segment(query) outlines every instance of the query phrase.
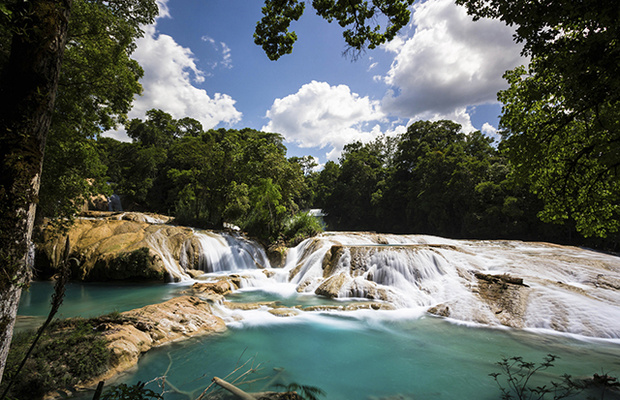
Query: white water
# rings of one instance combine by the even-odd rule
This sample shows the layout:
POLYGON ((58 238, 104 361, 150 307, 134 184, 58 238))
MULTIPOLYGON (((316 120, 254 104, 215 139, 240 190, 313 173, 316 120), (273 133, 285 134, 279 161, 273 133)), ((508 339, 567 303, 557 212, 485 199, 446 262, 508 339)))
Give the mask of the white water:
MULTIPOLYGON (((520 289, 523 297, 523 309, 508 325, 515 327, 545 330, 590 337, 620 339, 620 289, 620 258, 602 253, 571 247, 513 241, 478 241, 454 240, 422 235, 384 235, 357 233, 325 233, 314 239, 308 239, 289 251, 285 268, 272 269, 264 251, 259 245, 242 237, 201 231, 195 233, 199 251, 199 268, 206 273, 200 280, 209 280, 212 276, 233 273, 242 275, 242 291, 259 291, 291 298, 301 295, 316 297, 315 291, 335 279, 340 280, 335 297, 338 301, 375 300, 389 303, 398 308, 422 315, 434 306, 447 307, 451 319, 461 322, 494 326, 506 325, 504 312, 489 302, 485 302, 477 292, 479 283, 474 273, 497 275, 505 274, 522 279, 528 287, 520 289), (328 263, 332 246, 340 246, 338 255, 328 263), (323 269, 332 268, 328 276, 323 269)), ((175 258, 167 244, 165 236, 159 232, 151 240, 153 247, 161 256, 169 272, 180 280, 191 280, 185 272, 187 262, 182 255, 175 258)), ((250 319, 252 313, 246 312, 245 316, 250 319)))
POLYGON ((259 245, 241 236, 235 236, 225 233, 218 234, 210 232, 196 232, 195 234, 200 244, 201 252, 199 258, 200 269, 208 273, 213 272, 234 271, 269 267, 269 262, 264 251, 259 245))
MULTIPOLYGON (((285 267, 280 269, 271 268, 261 247, 240 237, 195 231, 195 242, 185 242, 180 255, 173 254, 174 246, 163 230, 152 239, 153 248, 182 281, 179 291, 192 281, 185 271, 190 263, 189 251, 197 251, 198 264, 206 273, 200 280, 233 273, 242 276, 242 289, 225 297, 232 302, 275 301, 284 307, 358 304, 380 290, 397 309, 392 311, 357 310, 296 311, 294 316, 284 317, 271 314, 267 305, 251 310, 233 310, 219 303, 213 306, 231 329, 225 334, 182 342, 151 351, 144 357, 136 371, 124 377, 127 382, 146 381, 166 373, 170 381, 194 396, 171 394, 170 399, 195 399, 213 376, 224 376, 236 367, 235 363, 242 355, 253 356, 270 367, 284 367, 291 381, 318 386, 326 390, 330 400, 402 398, 478 400, 500 398, 500 393, 488 373, 497 371, 495 363, 505 356, 522 355, 529 361, 540 361, 545 354, 552 353, 561 357, 551 375, 544 374, 541 384, 559 380, 561 372, 583 377, 606 371, 616 377, 620 368, 620 294, 617 288, 620 281, 620 258, 577 248, 511 241, 460 241, 428 236, 327 233, 289 250, 285 267), (524 329, 487 329, 486 326, 503 327, 495 312, 475 291, 478 284, 474 272, 523 278, 528 296, 522 319, 524 329), (337 259, 331 259, 332 276, 343 276, 343 283, 335 299, 327 299, 314 293, 324 282, 324 259, 333 246, 342 246, 337 259), (441 304, 448 305, 451 312, 449 319, 428 317, 427 309, 441 304)), ((98 306, 128 303, 125 298, 115 303, 90 295, 98 306)), ((151 302, 152 292, 131 287, 128 291, 133 295, 144 291, 151 302)), ((101 288, 102 294, 113 296, 109 288, 101 288)), ((86 304, 83 293, 77 302, 86 304)))

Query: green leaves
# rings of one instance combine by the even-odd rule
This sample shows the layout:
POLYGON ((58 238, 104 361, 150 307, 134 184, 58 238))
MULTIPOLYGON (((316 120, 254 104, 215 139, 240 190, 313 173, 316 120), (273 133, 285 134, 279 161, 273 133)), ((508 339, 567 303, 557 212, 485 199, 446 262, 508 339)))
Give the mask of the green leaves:
POLYGON ((268 56, 270 60, 278 60, 282 55, 292 53, 293 45, 297 38, 296 33, 288 30, 292 21, 298 21, 304 11, 305 4, 296 0, 265 0, 265 4, 262 9, 263 17, 260 22, 257 23, 254 35, 254 40, 257 45, 260 45, 268 56))
MULTIPOLYGON (((354 57, 367 48, 372 49, 394 38, 398 31, 408 23, 410 18, 409 7, 415 0, 374 0, 370 2, 359 0, 350 1, 338 0, 312 0, 312 6, 317 14, 329 22, 336 20, 341 27, 346 28, 343 32, 343 37, 354 57), (378 21, 386 22, 387 27, 383 30, 378 21)), ((257 24, 254 36, 255 43, 261 46, 271 60, 278 60, 282 55, 291 53, 297 37, 296 33, 288 30, 292 21, 297 21, 304 12, 304 3, 297 0, 265 0, 265 5, 262 10, 264 16, 257 24)))
POLYGON ((516 27, 516 40, 524 43, 524 54, 531 56, 529 67, 519 67, 505 75, 510 87, 497 95, 504 105, 501 125, 506 140, 501 146, 514 165, 516 179, 525 184, 545 202, 540 217, 545 221, 559 223, 574 223, 582 235, 603 237, 620 230, 620 109, 620 11, 616 0, 600 0, 537 2, 522 0, 459 0, 475 18, 487 17, 498 18, 516 27))

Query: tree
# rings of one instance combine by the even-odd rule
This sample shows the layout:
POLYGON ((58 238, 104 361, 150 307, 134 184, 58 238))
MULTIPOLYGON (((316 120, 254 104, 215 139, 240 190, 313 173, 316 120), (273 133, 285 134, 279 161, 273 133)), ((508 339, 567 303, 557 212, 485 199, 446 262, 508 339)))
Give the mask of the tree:
POLYGON ((513 164, 520 181, 529 184, 531 188, 545 203, 541 218, 546 221, 561 223, 574 220, 579 231, 587 236, 605 236, 620 229, 620 192, 618 168, 620 163, 620 10, 615 0, 556 1, 544 2, 493 0, 459 0, 475 18, 488 17, 500 19, 516 27, 515 40, 524 43, 524 54, 532 57, 529 67, 520 67, 505 74, 511 88, 500 93, 499 98, 504 104, 504 112, 500 123, 506 140, 502 145, 513 164))
MULTIPOLYGON (((399 30, 409 22, 410 18, 409 7, 415 0, 373 0, 369 2, 360 0, 312 0, 312 6, 317 14, 329 22, 337 21, 342 28, 346 28, 343 33, 343 37, 354 57, 366 48, 373 49, 382 44, 393 39, 399 30), (385 21, 386 26, 383 30, 378 22, 385 21)), ((282 55, 291 53, 297 37, 296 33, 288 30, 292 21, 297 21, 303 14, 306 5, 298 0, 266 0, 262 9, 263 18, 257 23, 254 38, 256 44, 261 46, 271 60, 278 60, 282 55)))
POLYGON ((79 0, 74 0, 71 19, 68 29, 68 42, 63 60, 59 81, 59 88, 46 145, 37 216, 53 218, 57 221, 70 220, 90 196, 103 193, 110 194, 105 179, 106 170, 96 150, 96 139, 101 131, 111 129, 118 123, 124 122, 133 100, 133 96, 140 93, 142 88, 138 81, 144 73, 138 63, 130 58, 135 47, 134 40, 141 33, 138 24, 150 22, 156 11, 151 1, 132 2, 136 5, 145 9, 142 13, 133 16, 121 11, 121 3, 115 8, 102 6, 102 2, 79 0))
POLYGON ((11 8, 11 25, 13 33, 12 51, 3 72, 0 87, 0 269, 0 375, 4 369, 22 287, 28 283, 31 263, 31 240, 46 136, 51 121, 70 13, 71 1, 38 1, 18 2, 11 8))
MULTIPOLYGON (((22 287, 28 283, 31 261, 31 239, 38 195, 45 144, 54 109, 60 73, 67 37, 72 0, 34 0, 26 2, 19 1, 4 3, 1 11, 3 30, 12 35, 11 52, 3 68, 0 86, 0 294, 0 374, 3 372, 22 287)), ((154 2, 146 0, 106 1, 92 0, 102 7, 107 7, 115 13, 124 14, 135 22, 135 29, 139 30, 139 21, 147 3, 156 8, 154 2)))

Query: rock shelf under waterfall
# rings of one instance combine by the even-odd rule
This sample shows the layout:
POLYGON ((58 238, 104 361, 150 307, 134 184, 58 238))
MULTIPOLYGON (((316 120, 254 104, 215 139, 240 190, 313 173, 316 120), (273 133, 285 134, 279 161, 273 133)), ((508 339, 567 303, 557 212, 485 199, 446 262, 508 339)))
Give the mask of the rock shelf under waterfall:
MULTIPOLYGON (((75 279, 88 280, 155 278, 161 280, 165 276, 178 281, 220 282, 224 279, 235 280, 230 290, 284 292, 363 304, 371 309, 414 309, 464 322, 494 326, 543 329, 601 338, 620 338, 620 257, 573 247, 514 241, 487 241, 455 240, 423 235, 397 235, 356 232, 329 232, 307 240, 287 251, 278 268, 272 268, 264 249, 258 244, 240 235, 224 232, 210 232, 163 224, 161 219, 150 220, 132 214, 128 217, 87 218, 78 220, 68 233, 75 279)), ((38 248, 38 267, 51 272, 58 263, 66 239, 47 235, 38 248)), ((294 318, 307 309, 289 305, 285 307, 268 307, 274 315, 294 318)), ((332 305, 314 309, 322 312, 343 311, 347 306, 332 305)), ((210 301, 219 302, 212 293, 210 301)))

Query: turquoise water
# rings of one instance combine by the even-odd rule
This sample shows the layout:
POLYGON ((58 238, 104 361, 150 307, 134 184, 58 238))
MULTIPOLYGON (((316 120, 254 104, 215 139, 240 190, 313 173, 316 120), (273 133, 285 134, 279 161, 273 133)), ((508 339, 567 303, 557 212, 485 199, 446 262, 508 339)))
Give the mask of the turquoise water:
MULTIPOLYGON (((122 312, 147 305, 164 301, 174 297, 187 288, 187 285, 173 284, 136 284, 80 283, 67 283, 63 303, 56 317, 60 318, 79 317, 92 317, 116 311, 122 312)), ((33 282, 28 290, 23 290, 18 312, 19 316, 16 329, 33 328, 41 324, 47 316, 51 308, 50 301, 54 288, 54 282, 33 282)))
MULTIPOLYGON (((559 379, 559 375, 566 372, 575 376, 588 375, 603 370, 620 372, 620 349, 616 345, 587 343, 560 337, 543 336, 522 332, 458 326, 437 318, 427 317, 414 320, 393 322, 349 318, 345 316, 321 316, 312 321, 238 329, 231 329, 228 333, 213 337, 198 339, 163 347, 150 352, 141 360, 138 371, 122 378, 127 382, 145 381, 165 374, 169 382, 182 393, 169 393, 168 399, 195 399, 214 376, 223 377, 233 370, 239 361, 254 357, 255 362, 264 363, 262 374, 274 376, 274 368, 285 369, 280 378, 283 383, 296 382, 320 387, 327 392, 326 398, 336 400, 367 399, 401 395, 416 399, 496 399, 500 397, 498 389, 488 374, 498 370, 494 365, 503 356, 521 355, 528 360, 539 362, 548 352, 561 356, 551 373, 542 380, 559 379)), ((264 387, 262 382, 248 390, 262 391, 264 387)))
MULTIPOLYGON (((251 358, 252 362, 239 370, 244 371, 253 365, 258 371, 247 378, 268 377, 245 389, 260 392, 271 379, 286 384, 293 382, 320 387, 328 394, 323 399, 336 400, 377 399, 390 396, 401 399, 497 399, 501 396, 489 373, 499 372, 494 364, 504 356, 521 356, 530 361, 539 362, 548 352, 560 356, 556 366, 543 375, 538 383, 547 383, 565 373, 581 376, 604 372, 620 377, 620 343, 611 341, 586 341, 564 336, 505 329, 493 329, 456 324, 440 318, 411 315, 399 311, 363 312, 348 313, 304 313, 301 317, 269 318, 255 312, 245 320, 231 324, 226 333, 174 343, 150 351, 141 360, 137 369, 121 377, 119 382, 147 381, 162 375, 167 375, 167 400, 194 399, 209 385, 213 376, 224 377, 241 363, 251 358)), ((178 285, 126 285, 120 286, 71 284, 61 312, 66 316, 80 315, 86 316, 115 310, 119 311, 167 299, 185 288, 178 285)), ((20 308, 21 315, 43 315, 47 307, 51 284, 35 282, 20 308)), ((240 294, 238 300, 261 300, 278 296, 258 292, 240 294)), ((286 302, 292 299, 278 299, 286 302)))

